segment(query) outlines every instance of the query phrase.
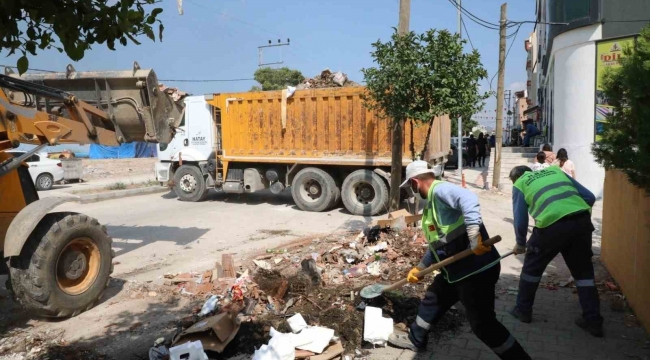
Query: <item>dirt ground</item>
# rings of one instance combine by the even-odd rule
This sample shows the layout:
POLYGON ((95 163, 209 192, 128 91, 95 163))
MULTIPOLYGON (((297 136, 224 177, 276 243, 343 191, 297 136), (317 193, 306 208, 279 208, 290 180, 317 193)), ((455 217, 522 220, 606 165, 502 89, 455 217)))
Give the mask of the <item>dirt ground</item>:
POLYGON ((120 178, 132 176, 153 174, 154 170, 154 165, 158 158, 134 158, 132 159, 82 159, 83 172, 82 175, 84 180, 89 180, 107 178, 120 178))

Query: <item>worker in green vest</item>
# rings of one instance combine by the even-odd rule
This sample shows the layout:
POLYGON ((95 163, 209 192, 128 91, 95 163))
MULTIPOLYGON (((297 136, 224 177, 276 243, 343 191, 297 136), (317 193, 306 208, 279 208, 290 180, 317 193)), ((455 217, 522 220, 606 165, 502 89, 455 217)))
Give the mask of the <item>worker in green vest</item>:
POLYGON ((429 246, 421 262, 409 272, 408 281, 414 283, 420 280, 414 275, 421 270, 471 247, 474 254, 442 268, 442 272, 435 277, 419 306, 416 320, 410 325, 409 333, 395 332, 387 339, 392 346, 416 351, 426 350, 428 331, 458 300, 464 305, 471 328, 475 335, 502 359, 524 360, 531 359, 514 337, 510 333, 496 318, 495 309, 495 287, 500 275, 500 257, 496 248, 482 245, 482 241, 489 238, 482 219, 477 195, 461 187, 440 180, 443 165, 438 165, 431 169, 426 161, 414 161, 406 167, 406 180, 401 186, 407 188, 427 199, 423 212, 422 225, 429 246))
POLYGON ((591 219, 591 208, 595 201, 595 196, 570 176, 566 175, 559 167, 554 166, 534 172, 526 166, 516 166, 510 173, 510 178, 513 183, 513 217, 516 237, 515 254, 526 254, 520 278, 516 307, 510 313, 524 323, 532 322, 532 310, 536 291, 545 269, 557 254, 561 253, 574 279, 583 314, 576 319, 576 324, 598 338, 603 336, 602 324, 603 319, 600 313, 599 295, 595 285, 592 257, 592 233, 594 229, 591 219), (535 226, 529 239, 526 241, 528 229, 528 213, 535 219, 535 226))

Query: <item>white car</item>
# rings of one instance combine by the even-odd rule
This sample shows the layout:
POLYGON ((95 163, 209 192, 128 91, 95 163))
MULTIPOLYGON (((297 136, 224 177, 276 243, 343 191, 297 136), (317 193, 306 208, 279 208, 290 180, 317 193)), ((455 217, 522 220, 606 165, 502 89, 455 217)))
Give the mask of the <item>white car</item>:
MULTIPOLYGON (((64 176, 64 172, 61 161, 47 158, 47 153, 37 153, 39 154, 34 154, 25 161, 29 166, 29 172, 37 190, 47 190, 51 189, 54 183, 63 180, 64 176)), ((25 154, 25 151, 7 151, 7 153, 15 157, 25 154)))

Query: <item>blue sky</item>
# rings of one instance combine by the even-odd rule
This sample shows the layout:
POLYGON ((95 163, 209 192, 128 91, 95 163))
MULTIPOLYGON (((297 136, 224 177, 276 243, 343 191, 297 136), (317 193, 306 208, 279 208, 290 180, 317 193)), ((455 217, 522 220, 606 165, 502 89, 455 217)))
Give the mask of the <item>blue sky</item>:
MULTIPOLYGON (((158 5, 164 8, 161 18, 165 26, 163 41, 154 43, 142 36, 140 47, 130 43, 126 48, 116 44, 116 51, 111 51, 103 45, 95 45, 82 60, 72 64, 78 70, 107 70, 130 69, 135 59, 144 68, 153 68, 160 79, 218 79, 251 78, 258 65, 258 46, 266 44, 270 40, 291 38, 291 45, 283 48, 282 58, 278 48, 265 51, 265 61, 285 60, 283 65, 300 70, 308 78, 317 74, 324 68, 347 73, 353 81, 364 81, 359 69, 372 66, 371 43, 378 39, 387 40, 398 22, 398 0, 332 0, 327 2, 308 0, 263 1, 259 0, 183 0, 184 15, 178 15, 176 0, 164 0, 158 5)), ((431 28, 457 30, 456 9, 446 0, 412 0, 410 29, 419 33, 431 28)), ((498 66, 498 31, 486 29, 465 18, 471 40, 482 56, 482 60, 491 78, 498 66)), ((505 80, 506 88, 523 89, 526 81, 524 41, 532 30, 532 24, 524 24, 508 57, 505 80)), ((194 94, 239 91, 246 91, 255 83, 251 81, 238 82, 186 83, 164 82, 194 94)), ((463 0, 463 7, 487 21, 498 23, 501 1, 489 0, 463 0)), ((66 65, 71 62, 66 56, 55 51, 48 51, 30 59, 30 68, 64 71, 66 65)), ((508 18, 513 21, 534 20, 535 0, 521 0, 508 3, 508 18)), ((17 56, 0 59, 0 64, 15 65, 17 56)), ((485 108, 493 111, 496 103, 492 98, 485 108)), ((496 77, 492 85, 496 90, 496 77)), ((483 88, 488 89, 487 80, 483 88)))

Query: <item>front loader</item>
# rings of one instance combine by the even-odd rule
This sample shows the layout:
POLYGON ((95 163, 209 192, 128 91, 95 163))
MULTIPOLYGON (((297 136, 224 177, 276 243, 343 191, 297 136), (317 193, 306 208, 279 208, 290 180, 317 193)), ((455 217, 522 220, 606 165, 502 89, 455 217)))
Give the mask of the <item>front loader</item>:
POLYGON ((56 197, 40 199, 23 160, 49 145, 70 144, 89 144, 118 145, 125 142, 142 141, 166 144, 171 140, 182 115, 183 103, 175 100, 160 88, 154 70, 142 70, 135 62, 133 69, 128 71, 78 72, 68 65, 67 72, 18 76, 9 72, 0 76, 0 248, 4 261, 0 261, 0 273, 9 273, 8 288, 12 289, 17 300, 33 314, 51 317, 63 317, 74 316, 93 307, 107 286, 113 267, 112 240, 105 227, 95 219, 81 213, 56 211, 57 207, 69 199, 56 197), (3 151, 18 147, 22 143, 37 146, 20 157, 15 158, 3 151))

